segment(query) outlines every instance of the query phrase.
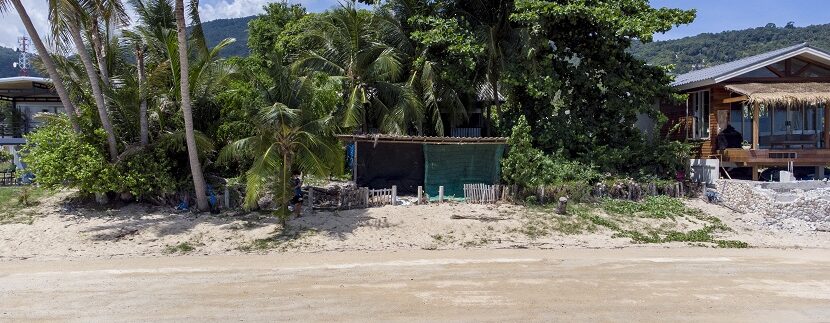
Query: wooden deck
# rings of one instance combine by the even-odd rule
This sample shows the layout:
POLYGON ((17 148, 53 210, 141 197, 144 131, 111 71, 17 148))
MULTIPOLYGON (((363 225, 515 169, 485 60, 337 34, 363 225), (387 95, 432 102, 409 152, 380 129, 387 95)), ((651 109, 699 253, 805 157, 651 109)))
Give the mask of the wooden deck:
POLYGON ((722 161, 735 163, 739 166, 772 166, 787 165, 788 162, 792 162, 797 166, 824 166, 830 164, 830 149, 760 149, 748 150, 736 148, 734 149, 727 149, 721 153, 721 157, 722 161))

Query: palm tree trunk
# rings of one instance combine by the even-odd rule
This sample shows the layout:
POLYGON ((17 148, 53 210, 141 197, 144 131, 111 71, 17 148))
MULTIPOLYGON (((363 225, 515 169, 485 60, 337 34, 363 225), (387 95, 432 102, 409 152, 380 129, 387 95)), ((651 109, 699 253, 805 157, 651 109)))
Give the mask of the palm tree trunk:
POLYGON ((43 63, 47 70, 48 74, 65 110, 73 129, 76 133, 80 133, 81 129, 77 119, 77 112, 66 90, 53 60, 41 39, 30 18, 20 0, 10 0, 18 13, 26 29, 38 52, 39 57, 43 63))
POLYGON ((106 133, 109 153, 111 161, 115 161, 118 155, 117 145, 113 128, 99 81, 98 75, 97 75, 90 56, 81 37, 81 31, 79 26, 74 23, 69 23, 69 30, 70 36, 81 59, 85 68, 90 84, 98 112, 103 127, 106 133))
POLYGON ((140 105, 139 113, 140 133, 140 142, 141 146, 145 146, 149 144, 149 135, 147 114, 146 81, 146 76, 144 62, 144 53, 141 45, 136 46, 136 55, 138 74, 139 87, 140 105))
POLYGON ((110 86, 110 82, 108 70, 106 49, 103 45, 100 36, 100 34, 96 19, 97 15, 93 15, 92 27, 90 31, 93 48, 95 52, 99 70, 100 70, 102 82, 108 89, 110 86))
POLYGON ((184 119, 185 127, 185 135, 189 161, 196 195, 197 208, 202 211, 208 210, 209 206, 206 194, 206 190, 205 183, 197 151, 192 113, 189 78, 188 72, 189 68, 187 40, 183 0, 176 0, 176 5, 175 9, 177 29, 178 49, 180 69, 180 77, 181 107, 184 119))

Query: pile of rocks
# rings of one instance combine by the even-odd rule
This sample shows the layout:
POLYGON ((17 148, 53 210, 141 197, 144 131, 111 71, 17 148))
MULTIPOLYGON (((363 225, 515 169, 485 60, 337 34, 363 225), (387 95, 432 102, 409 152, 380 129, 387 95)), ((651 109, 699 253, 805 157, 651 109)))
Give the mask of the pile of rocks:
POLYGON ((830 222, 830 184, 820 181, 784 183, 771 183, 735 180, 717 180, 715 184, 721 203, 738 211, 763 215, 766 224, 791 227, 793 220, 802 221, 810 228, 826 227, 830 222))

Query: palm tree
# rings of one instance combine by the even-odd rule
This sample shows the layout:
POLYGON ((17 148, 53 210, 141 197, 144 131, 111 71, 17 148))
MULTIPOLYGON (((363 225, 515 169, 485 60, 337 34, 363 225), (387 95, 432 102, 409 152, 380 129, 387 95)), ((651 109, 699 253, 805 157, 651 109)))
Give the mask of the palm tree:
POLYGON ((242 139, 230 144, 223 149, 220 155, 221 160, 244 157, 253 158, 253 165, 245 174, 247 186, 245 200, 245 207, 255 207, 258 199, 265 190, 266 185, 270 180, 275 183, 273 192, 281 206, 279 213, 283 222, 288 214, 287 206, 291 196, 290 174, 294 171, 300 171, 305 174, 325 176, 342 169, 342 153, 334 134, 336 127, 333 115, 334 107, 337 103, 336 93, 339 86, 327 78, 313 77, 295 77, 288 68, 279 65, 282 60, 277 53, 271 57, 270 61, 260 62, 259 66, 243 74, 247 77, 264 73, 268 75, 262 79, 253 78, 254 88, 258 91, 262 105, 252 118, 256 127, 255 135, 242 139))
MULTIPOLYGON (((196 196, 197 208, 203 211, 208 210, 209 206, 206 194, 205 182, 197 150, 192 112, 192 104, 190 94, 189 67, 189 58, 183 0, 176 0, 175 9, 175 13, 177 29, 179 68, 180 73, 179 78, 181 106, 184 121, 185 131, 185 137, 192 177, 196 196)), ((198 7, 198 0, 194 0, 190 5, 198 7)), ((195 11, 196 9, 190 8, 195 11)))
POLYGON ((364 10, 360 10, 352 3, 346 3, 343 7, 322 15, 312 29, 305 31, 305 40, 313 44, 317 49, 306 52, 294 63, 293 68, 297 71, 316 71, 323 72, 340 81, 343 86, 344 100, 341 115, 344 128, 360 128, 367 133, 373 125, 388 133, 406 133, 412 126, 421 132, 423 117, 423 106, 411 89, 406 85, 403 53, 395 47, 402 42, 403 37, 389 21, 364 10))
MULTIPOLYGON (((77 117, 77 112, 74 105, 71 100, 49 52, 40 37, 23 5, 20 0, 7 0, 12 3, 19 15, 28 33, 34 44, 40 58, 46 68, 47 72, 67 114, 71 125, 73 129, 76 133, 80 133, 81 129, 77 117)), ((7 8, 7 4, 6 0, 0 0, 0 12, 5 12, 7 8)))
POLYGON ((101 86, 101 79, 97 73, 91 57, 82 38, 82 28, 84 23, 97 23, 89 21, 90 17, 86 15, 80 3, 72 0, 53 0, 49 2, 49 16, 55 38, 59 40, 64 40, 68 36, 72 43, 84 66, 89 82, 102 126, 106 134, 109 154, 112 161, 116 160, 118 156, 118 149, 114 130, 101 86))
MULTIPOLYGON (((472 0, 461 2, 460 14, 466 16, 472 23, 474 28, 486 45, 487 77, 488 84, 486 93, 491 96, 492 104, 496 115, 501 114, 501 106, 499 84, 505 64, 504 58, 508 56, 510 50, 515 47, 518 40, 518 34, 511 24, 510 17, 515 10, 515 0, 472 0)), ((492 119, 491 112, 489 108, 486 114, 488 119, 492 119)), ((488 125, 487 133, 491 132, 488 125)))

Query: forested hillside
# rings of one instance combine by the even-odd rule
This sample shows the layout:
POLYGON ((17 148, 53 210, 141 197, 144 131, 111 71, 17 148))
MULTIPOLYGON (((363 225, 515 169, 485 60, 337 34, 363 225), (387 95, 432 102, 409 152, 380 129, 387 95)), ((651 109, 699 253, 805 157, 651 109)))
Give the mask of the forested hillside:
POLYGON ((0 77, 9 77, 18 75, 18 71, 13 65, 18 59, 18 55, 14 49, 4 47, 0 47, 0 77))
MULTIPOLYGON (((643 44, 635 42, 630 52, 652 64, 659 65, 676 64, 675 73, 684 73, 689 71, 723 63, 768 51, 805 42, 819 48, 830 50, 830 24, 801 27, 786 26, 780 27, 771 24, 765 27, 736 31, 731 31, 713 34, 709 33, 681 39, 643 44)), ((249 52, 247 44, 248 36, 248 23, 257 16, 215 20, 203 23, 206 40, 210 46, 214 46, 224 38, 234 38, 238 41, 222 50, 222 56, 246 56, 249 52)), ((13 49, 0 47, 0 77, 16 76, 18 71, 11 66, 18 58, 13 49)))
POLYGON ((248 36, 248 22, 257 16, 228 19, 219 19, 203 23, 203 29, 205 34, 205 38, 209 46, 213 47, 222 40, 226 38, 235 38, 236 42, 221 51, 221 55, 226 57, 233 56, 246 56, 250 53, 247 46, 248 36))
POLYGON ((652 64, 659 65, 676 64, 675 73, 682 73, 735 60, 741 58, 805 42, 815 47, 830 50, 830 24, 801 27, 796 27, 789 25, 781 27, 770 24, 765 27, 736 31, 723 32, 714 34, 708 33, 676 40, 657 42, 645 44, 636 43, 631 47, 631 52, 652 64))

